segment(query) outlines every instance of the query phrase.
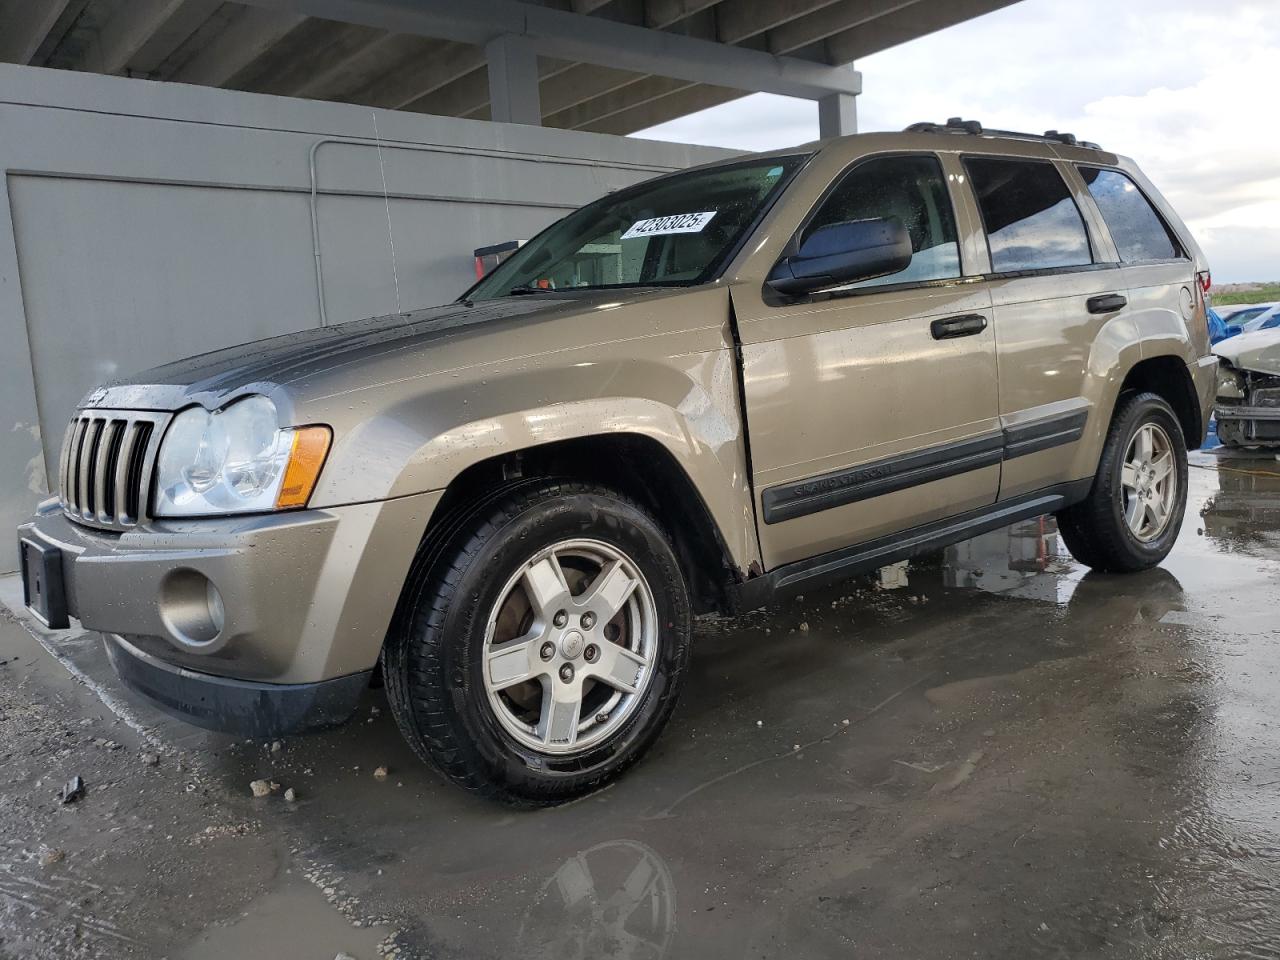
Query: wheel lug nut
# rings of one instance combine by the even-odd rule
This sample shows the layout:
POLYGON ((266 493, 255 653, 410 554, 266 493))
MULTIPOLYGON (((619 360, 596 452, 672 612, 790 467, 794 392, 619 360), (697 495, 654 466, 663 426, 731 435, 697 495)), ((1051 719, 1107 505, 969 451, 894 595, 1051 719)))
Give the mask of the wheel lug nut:
POLYGON ((572 681, 574 673, 573 667, 569 664, 563 664, 559 671, 559 676, 561 680, 567 683, 572 681))
POLYGON ((585 658, 588 663, 593 663, 598 658, 599 650, 597 646, 592 643, 585 648, 584 655, 585 658))
POLYGON ((567 623, 567 614, 564 610, 560 610, 553 616, 553 624, 558 628, 564 627, 567 623))
POLYGON ((540 649, 540 655, 543 660, 549 660, 554 656, 555 648, 553 644, 550 641, 543 643, 540 649))
POLYGON ((596 615, 589 611, 582 615, 581 620, 581 624, 584 629, 590 629, 596 624, 596 615))

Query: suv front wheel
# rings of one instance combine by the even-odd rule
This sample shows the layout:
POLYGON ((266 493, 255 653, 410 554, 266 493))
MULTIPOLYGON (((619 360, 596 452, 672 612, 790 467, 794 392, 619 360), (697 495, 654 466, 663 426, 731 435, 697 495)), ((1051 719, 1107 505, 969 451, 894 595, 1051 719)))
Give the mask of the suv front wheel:
POLYGON ((1108 572, 1131 572, 1154 567, 1170 552, 1179 532, 1186 506, 1188 473, 1186 444, 1179 420, 1167 402, 1153 392, 1123 394, 1113 416, 1091 491, 1086 499, 1059 514, 1059 528, 1067 547, 1076 559, 1093 568, 1108 572))
POLYGON ((525 804, 563 801, 596 788, 634 762, 656 738, 670 714, 689 655, 691 611, 680 566, 662 528, 639 505, 604 487, 549 479, 520 487, 465 516, 437 558, 415 574, 385 654, 388 698, 400 728, 417 752, 462 786, 485 795, 525 804))

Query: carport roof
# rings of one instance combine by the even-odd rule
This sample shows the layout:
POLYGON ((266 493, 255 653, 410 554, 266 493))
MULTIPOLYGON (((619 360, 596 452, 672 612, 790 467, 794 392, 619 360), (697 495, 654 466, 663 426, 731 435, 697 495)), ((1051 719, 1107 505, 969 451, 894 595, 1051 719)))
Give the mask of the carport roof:
MULTIPOLYGON (((48 67, 131 76, 476 119, 510 118, 514 108, 539 117, 545 126, 621 134, 633 132, 758 90, 818 99, 860 91, 860 78, 850 65, 856 59, 1008 5, 1017 0, 547 0, 546 4, 505 0, 137 0, 0 0, 0 60, 48 67), (538 72, 537 97, 491 110, 490 86, 495 76, 519 77, 520 63, 510 51, 526 57, 528 79, 538 72), (495 59, 506 73, 494 74, 495 59)), ((508 82, 507 97, 521 98, 518 82, 508 82)))

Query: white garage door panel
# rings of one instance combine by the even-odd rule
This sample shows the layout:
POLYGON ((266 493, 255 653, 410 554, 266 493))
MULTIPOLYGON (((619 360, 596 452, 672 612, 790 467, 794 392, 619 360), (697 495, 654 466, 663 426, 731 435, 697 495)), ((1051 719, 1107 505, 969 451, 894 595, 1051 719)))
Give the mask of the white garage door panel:
POLYGON ((565 208, 529 207, 404 198, 360 197, 321 195, 317 201, 317 219, 327 323, 331 325, 354 319, 435 305, 455 298, 475 282, 472 239, 479 238, 482 245, 529 238, 569 210, 565 208), (458 223, 466 223, 473 237, 459 236, 458 223), (390 238, 394 236, 394 268, 390 238), (390 233, 388 229, 388 204, 390 208, 390 233))
POLYGON ((47 470, 54 476, 64 426, 81 396, 99 383, 155 365, 210 350, 318 324, 308 196, 298 193, 13 175, 8 181, 47 470))

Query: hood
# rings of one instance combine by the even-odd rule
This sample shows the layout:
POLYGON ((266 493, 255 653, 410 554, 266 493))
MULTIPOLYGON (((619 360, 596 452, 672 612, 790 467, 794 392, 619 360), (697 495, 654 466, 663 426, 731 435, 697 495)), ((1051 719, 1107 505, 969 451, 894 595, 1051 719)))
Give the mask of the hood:
POLYGON ((394 355, 400 368, 418 373, 430 372, 433 354, 447 344, 453 363, 461 355, 491 363, 517 356, 520 349, 509 334, 520 328, 687 291, 670 288, 630 288, 619 290, 566 291, 503 298, 471 304, 462 302, 302 331, 198 355, 122 378, 89 392, 80 407, 173 410, 196 402, 213 409, 245 392, 305 393, 305 385, 345 377, 362 386, 377 386, 377 377, 393 378, 386 361, 394 355), (486 341, 474 351, 467 350, 468 341, 486 341))
POLYGON ((1280 376, 1280 327, 1244 333, 1220 342, 1212 348, 1214 353, 1239 369, 1280 376))

